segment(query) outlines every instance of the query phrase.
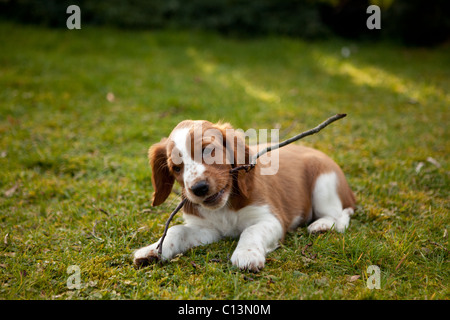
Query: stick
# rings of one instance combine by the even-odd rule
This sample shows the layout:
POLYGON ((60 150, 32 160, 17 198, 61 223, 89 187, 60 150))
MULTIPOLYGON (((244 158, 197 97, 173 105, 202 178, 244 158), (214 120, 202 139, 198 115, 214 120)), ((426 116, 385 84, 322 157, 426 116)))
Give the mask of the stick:
POLYGON ((162 245, 166 236, 168 229, 169 225, 171 221, 175 215, 183 206, 187 200, 187 198, 184 198, 179 204, 171 214, 168 219, 165 225, 165 228, 163 234, 157 247, 158 251, 158 257, 161 261, 162 255, 162 245))
POLYGON ((109 212, 108 212, 105 210, 101 208, 98 208, 99 211, 107 215, 108 217, 110 215, 109 212))
POLYGON ((307 253, 309 254, 309 258, 308 255, 306 253, 308 248, 311 247, 312 247, 313 243, 310 243, 308 244, 303 248, 301 252, 303 256, 312 260, 316 259, 317 255, 318 254, 313 254, 307 253))
POLYGON ((247 164, 231 169, 230 172, 231 173, 241 170, 245 170, 247 172, 254 168, 256 164, 256 160, 261 156, 266 153, 277 149, 310 135, 314 134, 318 132, 333 122, 345 117, 347 114, 336 114, 325 121, 316 127, 314 128, 299 134, 276 145, 269 146, 256 154, 252 159, 251 163, 247 164))

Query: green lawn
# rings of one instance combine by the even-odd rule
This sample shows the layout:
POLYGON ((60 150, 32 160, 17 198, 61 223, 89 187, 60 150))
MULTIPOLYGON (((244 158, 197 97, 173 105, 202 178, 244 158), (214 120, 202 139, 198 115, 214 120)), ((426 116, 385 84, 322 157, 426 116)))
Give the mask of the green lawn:
MULTIPOLYGON (((449 261, 448 248, 450 172, 450 50, 449 45, 432 49, 407 48, 385 43, 355 43, 339 39, 317 42, 275 37, 241 40, 202 33, 165 31, 129 32, 108 29, 56 30, 0 23, 0 299, 449 299, 449 261), (265 269, 258 274, 239 271, 228 262, 237 240, 228 239, 215 244, 193 249, 168 264, 135 269, 130 256, 135 249, 154 242, 162 234, 165 221, 179 200, 175 191, 164 205, 154 208, 150 204, 152 189, 146 152, 149 146, 168 134, 179 121, 190 118, 229 121, 237 128, 279 128, 283 139, 313 127, 335 113, 348 113, 347 117, 301 142, 327 152, 342 166, 358 199, 358 209, 345 235, 334 232, 310 236, 303 227, 288 236, 279 249, 269 254, 265 269), (365 283, 371 275, 366 269, 375 264, 381 269, 381 288, 370 290, 365 283), (69 289, 67 268, 72 265, 80 267, 82 289, 69 289), (351 55, 345 59, 340 52, 343 47, 350 49, 351 55)), ((180 214, 171 224, 182 223, 180 214)))

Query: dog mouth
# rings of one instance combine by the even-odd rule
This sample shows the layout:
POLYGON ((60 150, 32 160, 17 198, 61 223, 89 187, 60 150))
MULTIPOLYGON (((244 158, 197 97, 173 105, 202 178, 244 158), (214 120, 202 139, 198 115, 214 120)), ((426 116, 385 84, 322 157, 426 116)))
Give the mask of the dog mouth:
POLYGON ((218 192, 210 196, 203 201, 204 204, 208 205, 212 205, 218 203, 221 199, 224 194, 227 187, 226 185, 225 187, 218 192))

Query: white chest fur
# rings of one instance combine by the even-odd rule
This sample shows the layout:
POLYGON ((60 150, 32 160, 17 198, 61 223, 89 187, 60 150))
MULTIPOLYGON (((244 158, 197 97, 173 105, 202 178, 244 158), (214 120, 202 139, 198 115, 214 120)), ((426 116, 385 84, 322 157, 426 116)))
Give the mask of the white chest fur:
POLYGON ((277 218, 272 214, 268 205, 259 206, 253 205, 251 206, 247 206, 237 211, 231 210, 225 207, 217 210, 209 210, 205 208, 199 208, 199 212, 202 217, 185 214, 184 217, 186 225, 195 225, 201 227, 213 229, 219 232, 221 236, 227 236, 236 237, 240 235, 244 230, 250 226, 262 223, 267 224, 273 224, 275 229, 281 228, 281 225, 277 218))

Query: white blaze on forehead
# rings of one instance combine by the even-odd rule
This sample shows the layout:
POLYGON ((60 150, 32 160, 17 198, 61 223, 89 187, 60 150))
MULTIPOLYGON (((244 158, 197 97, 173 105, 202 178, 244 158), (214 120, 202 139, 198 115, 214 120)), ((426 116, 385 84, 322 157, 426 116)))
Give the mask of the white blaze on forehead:
POLYGON ((187 143, 189 138, 191 140, 190 129, 188 128, 180 128, 182 129, 177 129, 171 134, 171 138, 174 143, 176 148, 179 152, 179 156, 183 162, 184 168, 184 173, 183 177, 184 183, 187 188, 192 187, 195 182, 200 178, 205 170, 205 166, 200 162, 194 161, 191 156, 191 150, 188 150, 188 146, 191 146, 191 143, 187 143))

